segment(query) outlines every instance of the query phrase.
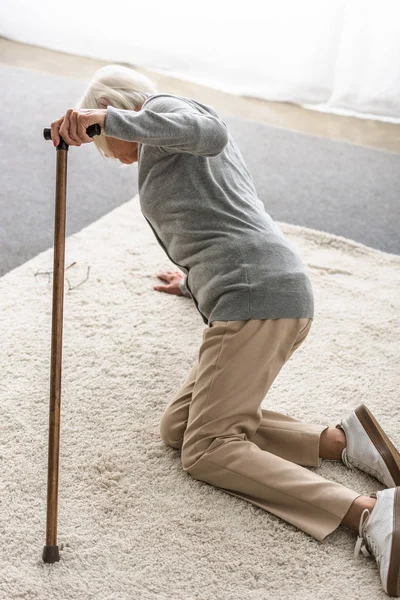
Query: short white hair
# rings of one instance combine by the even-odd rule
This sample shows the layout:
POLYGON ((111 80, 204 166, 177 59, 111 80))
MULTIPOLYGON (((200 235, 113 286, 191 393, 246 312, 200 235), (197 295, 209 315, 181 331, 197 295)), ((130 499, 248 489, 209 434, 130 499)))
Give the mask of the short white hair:
MULTIPOLYGON (((100 68, 96 71, 91 80, 85 93, 77 103, 74 108, 90 108, 95 109, 102 108, 106 108, 108 104, 116 108, 128 110, 138 110, 149 96, 158 92, 157 88, 154 82, 146 76, 138 72, 131 68, 116 64, 111 64, 100 68)), ((103 158, 107 157, 117 160, 110 150, 104 132, 103 128, 100 135, 94 136, 93 141, 103 158)))

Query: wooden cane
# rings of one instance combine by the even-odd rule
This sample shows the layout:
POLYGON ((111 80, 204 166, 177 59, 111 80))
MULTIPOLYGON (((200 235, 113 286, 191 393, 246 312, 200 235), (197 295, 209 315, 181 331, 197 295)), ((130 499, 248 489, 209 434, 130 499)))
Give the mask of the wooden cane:
MULTIPOLYGON (((67 182, 67 159, 69 146, 60 136, 60 142, 57 147, 54 237, 53 286, 52 319, 51 351, 50 396, 48 454, 47 505, 46 544, 44 548, 42 557, 44 562, 53 563, 60 560, 59 549, 57 543, 58 485, 60 426, 61 389, 62 353, 63 315, 64 281, 65 253, 66 198, 67 182)), ((100 135, 101 130, 100 125, 96 124, 87 128, 86 132, 88 136, 100 135)), ((43 135, 46 140, 51 140, 51 128, 44 128, 43 135)))

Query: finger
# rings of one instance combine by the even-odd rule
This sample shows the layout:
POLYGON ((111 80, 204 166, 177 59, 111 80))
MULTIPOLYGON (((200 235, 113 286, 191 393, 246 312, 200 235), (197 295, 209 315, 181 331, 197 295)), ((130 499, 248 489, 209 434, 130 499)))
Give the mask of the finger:
POLYGON ((78 113, 77 116, 77 134, 82 143, 88 143, 93 142, 93 138, 89 136, 86 134, 86 130, 88 127, 88 120, 86 116, 78 113))
POLYGON ((76 145, 81 145, 83 141, 79 138, 78 129, 78 116, 76 111, 72 110, 70 117, 70 131, 69 131, 71 138, 75 141, 76 145))
POLYGON ((69 133, 69 115, 70 111, 67 111, 64 117, 63 121, 59 130, 60 135, 66 143, 70 145, 75 145, 74 141, 70 138, 69 133))
POLYGON ((163 275, 171 277, 170 278, 178 276, 182 276, 183 274, 179 271, 178 271, 167 270, 159 272, 163 275))
POLYGON ((73 109, 68 109, 65 115, 65 117, 60 129, 59 132, 61 136, 67 144, 73 146, 78 145, 78 144, 70 135, 70 131, 71 125, 70 121, 72 112, 73 112, 73 109))
POLYGON ((60 141, 60 136, 59 131, 61 126, 64 119, 64 116, 63 116, 51 124, 51 134, 52 140, 54 145, 59 145, 60 141))
POLYGON ((164 292, 169 292, 168 287, 168 286, 159 285, 155 285, 154 287, 153 285, 153 289, 157 291, 164 292))
POLYGON ((74 140, 75 144, 75 145, 79 146, 82 144, 82 140, 79 138, 78 131, 78 114, 76 110, 70 109, 71 110, 70 117, 70 122, 69 133, 70 137, 74 140))
POLYGON ((158 273, 157 275, 161 280, 165 281, 170 282, 171 276, 165 272, 160 272, 162 273, 158 273))

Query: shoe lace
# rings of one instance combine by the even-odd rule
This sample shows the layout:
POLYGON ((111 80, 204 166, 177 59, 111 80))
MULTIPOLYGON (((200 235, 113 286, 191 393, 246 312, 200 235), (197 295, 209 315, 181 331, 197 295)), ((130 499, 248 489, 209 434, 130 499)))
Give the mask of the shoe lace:
MULTIPOLYGON (((354 467, 352 463, 348 460, 347 450, 347 446, 345 446, 345 447, 342 451, 341 456, 342 462, 350 469, 354 469, 354 467)), ((345 431, 343 427, 339 424, 335 426, 341 430, 345 433, 345 431)))
POLYGON ((354 469, 356 467, 363 471, 368 473, 375 478, 381 481, 382 479, 377 471, 367 465, 363 463, 359 463, 356 459, 352 459, 352 462, 349 461, 347 453, 347 446, 342 451, 341 458, 344 464, 350 469, 354 469))
POLYGON ((349 469, 353 469, 353 465, 349 462, 347 455, 347 448, 345 447, 342 452, 341 457, 343 462, 349 469))
POLYGON ((359 529, 359 534, 356 542, 354 554, 354 558, 357 558, 360 552, 361 551, 364 556, 367 557, 374 555, 378 566, 380 565, 381 556, 380 555, 380 549, 372 537, 366 533, 365 528, 370 515, 369 509, 364 509, 361 516, 360 520, 359 529))

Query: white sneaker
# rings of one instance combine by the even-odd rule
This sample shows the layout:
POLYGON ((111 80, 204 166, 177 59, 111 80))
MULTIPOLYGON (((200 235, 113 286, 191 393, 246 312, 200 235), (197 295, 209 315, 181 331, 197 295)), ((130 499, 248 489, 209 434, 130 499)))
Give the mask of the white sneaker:
POLYGON ((365 405, 361 404, 358 408, 352 411, 349 416, 341 421, 336 427, 344 431, 346 438, 346 447, 342 452, 342 461, 349 468, 356 467, 373 476, 388 488, 400 486, 400 455, 395 447, 375 418, 365 405))
POLYGON ((354 553, 355 559, 361 551, 365 556, 374 556, 378 566, 384 591, 391 597, 400 597, 400 486, 376 492, 369 495, 376 498, 376 504, 371 512, 365 508, 360 519, 359 532, 354 553))

